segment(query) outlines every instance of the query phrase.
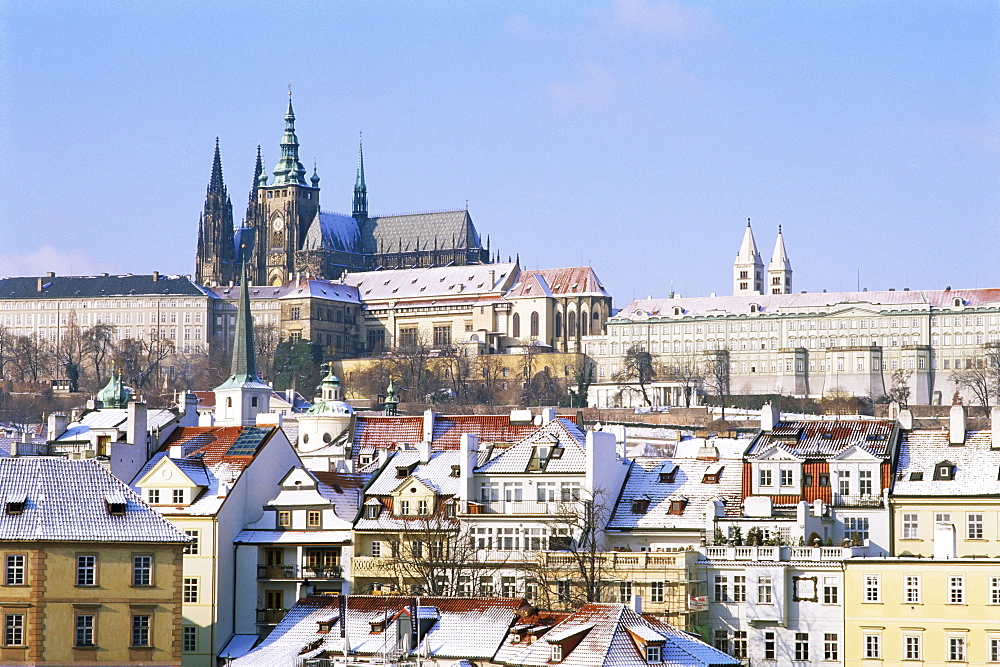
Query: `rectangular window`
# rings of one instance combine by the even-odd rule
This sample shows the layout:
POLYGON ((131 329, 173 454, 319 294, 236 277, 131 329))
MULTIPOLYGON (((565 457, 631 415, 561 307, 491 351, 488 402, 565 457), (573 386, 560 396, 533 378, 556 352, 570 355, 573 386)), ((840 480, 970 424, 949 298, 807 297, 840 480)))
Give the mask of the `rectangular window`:
POLYGON ((989 640, 989 649, 990 661, 995 662, 1000 662, 1000 638, 995 637, 991 637, 989 640))
POLYGON ((665 582, 659 581, 661 582, 651 582, 650 587, 650 601, 653 603, 663 603, 665 598, 665 582))
POLYGON ((967 539, 972 540, 978 540, 983 539, 984 533, 984 521, 982 513, 969 513, 967 516, 967 539))
POLYGON ((746 602, 746 575, 735 575, 733 578, 733 602, 746 602))
POLYGON ((399 515, 410 515, 410 501, 406 500, 401 500, 399 503, 399 515))
POLYGON ((966 653, 965 648, 965 637, 948 637, 948 660, 951 661, 964 662, 966 653))
POLYGON ((376 558, 381 556, 381 541, 371 541, 371 556, 376 558))
POLYGON ((199 579, 196 577, 185 577, 183 580, 183 596, 182 601, 185 603, 198 603, 199 599, 199 579))
POLYGON ((769 469, 759 469, 759 486, 772 486, 772 471, 769 469))
POLYGON ((994 605, 1000 605, 1000 577, 996 576, 992 576, 990 579, 990 591, 989 604, 994 605))
POLYGON ((733 649, 732 656, 739 659, 746 659, 748 654, 747 647, 747 632, 738 630, 733 632, 733 649))
POLYGON ((581 488, 579 482, 563 482, 561 485, 561 501, 564 502, 579 501, 581 498, 581 488))
POLYGON ((6 557, 5 580, 5 585, 24 585, 25 581, 25 572, 26 556, 22 554, 8 554, 6 557))
POLYGON ((447 326, 437 326, 433 327, 433 336, 434 346, 437 348, 449 347, 451 344, 451 325, 447 326))
POLYGON ((908 635, 904 637, 904 658, 910 660, 920 660, 922 655, 921 646, 921 637, 917 635, 908 635))
POLYGON ((772 597, 772 579, 769 577, 759 577, 758 582, 758 604, 770 604, 773 602, 772 597))
POLYGON ((92 586, 96 584, 96 556, 92 555, 81 555, 77 556, 76 581, 76 586, 92 586))
POLYGON ((795 660, 804 661, 809 660, 809 637, 808 633, 795 633, 795 645, 794 643, 795 660))
POLYGON ((839 583, 837 577, 824 577, 823 592, 823 604, 839 604, 839 583))
POLYGON ((902 539, 918 539, 918 514, 914 513, 903 513, 902 530, 902 539))
POLYGON ((137 555, 133 557, 132 580, 132 586, 152 586, 152 573, 153 559, 151 555, 137 555))
POLYGON ((846 470, 838 472, 839 484, 839 494, 842 496, 850 496, 850 471, 846 470))
POLYGON ((621 581, 619 584, 619 603, 627 603, 631 602, 632 592, 632 581, 621 581))
POLYGON ((662 661, 662 646, 658 645, 646 645, 646 661, 649 663, 658 663, 662 661))
POLYGON ((850 541, 859 543, 869 538, 869 517, 847 517, 845 520, 845 538, 850 541))
POLYGON ((133 615, 131 626, 131 646, 136 647, 147 647, 151 646, 150 637, 150 615, 133 615))
POLYGON ((964 576, 960 575, 951 575, 949 578, 949 593, 948 600, 949 604, 964 604, 964 576))
POLYGON ((776 632, 769 631, 764 633, 764 660, 774 660, 776 657, 776 632))
POLYGON ((921 600, 920 585, 920 575, 909 575, 904 577, 904 601, 908 604, 919 604, 921 600))
POLYGON ((839 660, 839 638, 837 633, 824 633, 824 661, 835 661, 839 660))
POLYGON ((780 469, 780 486, 792 486, 793 482, 793 471, 788 469, 780 469))
POLYGON ((307 526, 315 528, 321 526, 321 512, 317 510, 311 510, 307 512, 307 526))
POLYGON ((185 494, 183 489, 173 489, 172 492, 172 504, 183 504, 185 499, 185 494))
POLYGON ((182 652, 195 652, 197 649, 197 626, 182 626, 182 652))
POLYGON ((91 614, 77 614, 75 624, 75 646, 80 647, 91 647, 95 646, 95 616, 91 614))
POLYGON ((714 584, 715 602, 720 603, 724 603, 729 601, 728 594, 727 576, 715 576, 714 584))
POLYGON ((715 648, 725 653, 729 653, 729 642, 728 631, 725 629, 715 629, 713 637, 713 643, 715 648))
POLYGON ((277 522, 278 526, 283 528, 291 526, 291 512, 286 510, 282 510, 277 512, 277 522))
POLYGON ((872 494, 873 484, 873 474, 871 470, 859 470, 859 494, 863 496, 869 496, 872 494))
POLYGON ((417 513, 420 515, 424 515, 428 514, 428 500, 419 500, 417 504, 417 513))
POLYGON ((192 540, 184 546, 184 554, 198 555, 200 552, 200 529, 185 529, 184 532, 192 540))
POLYGON ((150 504, 160 504, 160 489, 147 489, 147 502, 150 504))
POLYGON ((867 659, 877 659, 881 658, 880 635, 872 634, 864 635, 864 657, 867 659))
POLYGON ((4 646, 24 646, 24 614, 6 614, 4 626, 4 646))
POLYGON ((881 602, 880 593, 880 576, 876 574, 865 575, 864 594, 864 602, 869 603, 877 603, 881 602))

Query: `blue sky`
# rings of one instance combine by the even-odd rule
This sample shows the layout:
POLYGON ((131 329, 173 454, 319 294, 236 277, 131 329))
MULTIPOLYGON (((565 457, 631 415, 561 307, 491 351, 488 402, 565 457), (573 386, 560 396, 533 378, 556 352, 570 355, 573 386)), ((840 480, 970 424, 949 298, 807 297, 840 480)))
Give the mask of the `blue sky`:
POLYGON ((277 161, 288 85, 292 84, 303 163, 318 162, 324 210, 350 212, 358 133, 363 131, 370 210, 381 215, 468 207, 478 227, 505 256, 517 254, 528 269, 592 264, 620 307, 633 297, 730 293, 732 263, 749 216, 765 263, 782 224, 798 290, 828 290, 1000 286, 1000 62, 1000 2, 669 2, 641 0, 610 2, 88 2, 8 0, 0 5, 0 230, 0 275, 141 272, 192 273, 197 230, 216 135, 221 141, 225 177, 238 218, 244 212, 258 143, 269 171, 277 161))

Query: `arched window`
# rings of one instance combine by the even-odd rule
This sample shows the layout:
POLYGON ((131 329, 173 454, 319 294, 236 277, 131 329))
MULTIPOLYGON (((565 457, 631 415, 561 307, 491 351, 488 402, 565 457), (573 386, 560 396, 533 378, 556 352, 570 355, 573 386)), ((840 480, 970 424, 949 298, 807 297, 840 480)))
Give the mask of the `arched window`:
POLYGON ((515 339, 520 337, 520 317, 518 313, 514 313, 512 320, 512 335, 515 339))
POLYGON ((258 407, 258 397, 252 397, 251 400, 251 407, 258 407))
POLYGON ((532 312, 530 319, 530 334, 532 337, 536 337, 540 335, 539 316, 537 312, 532 312))
POLYGON ((555 315, 554 324, 554 334, 556 338, 562 337, 562 314, 557 312, 555 315))
POLYGON ((232 408, 233 404, 232 397, 227 397, 226 402, 226 407, 228 408, 232 408))
POLYGON ((588 313, 585 311, 581 313, 580 318, 581 335, 585 336, 590 334, 590 319, 588 313))
POLYGON ((575 312, 570 312, 568 316, 568 335, 571 337, 575 337, 577 334, 577 317, 575 312))

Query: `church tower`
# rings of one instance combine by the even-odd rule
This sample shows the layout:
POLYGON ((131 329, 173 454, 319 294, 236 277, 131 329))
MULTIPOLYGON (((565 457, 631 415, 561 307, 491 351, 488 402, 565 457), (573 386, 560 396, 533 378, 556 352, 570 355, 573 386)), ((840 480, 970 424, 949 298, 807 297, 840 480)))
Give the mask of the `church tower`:
POLYGON ((272 388, 257 377, 255 353, 253 319, 250 307, 250 282, 248 272, 248 260, 253 256, 254 232, 250 229, 242 229, 240 233, 240 293, 231 365, 231 374, 225 382, 214 390, 216 401, 216 423, 220 425, 255 425, 257 414, 269 412, 269 404, 272 388))
POLYGON ((196 257, 195 279, 198 284, 211 286, 228 284, 235 279, 236 271, 232 206, 223 179, 219 141, 216 137, 212 171, 207 191, 204 209, 200 216, 198 242, 196 257))
MULTIPOLYGON (((258 187, 262 182, 266 185, 267 179, 263 172, 263 160, 260 146, 258 145, 254 174, 250 191, 247 208, 243 223, 243 229, 254 228, 255 237, 261 238, 265 230, 256 228, 256 223, 265 219, 263 215, 263 207, 258 194, 258 187)), ((261 251, 264 246, 261 242, 257 244, 248 260, 248 269, 250 284, 259 285, 265 283, 265 256, 261 251)))
POLYGON ((768 270, 768 289, 770 294, 792 294, 792 268, 786 252, 780 224, 777 237, 768 270))
POLYGON ((258 205, 254 215, 253 226, 257 229, 258 257, 262 258, 263 270, 256 282, 271 285, 279 285, 290 279, 295 270, 295 252, 301 249, 306 231, 319 210, 319 177, 315 172, 309 185, 305 178, 306 171, 299 159, 299 145, 294 126, 295 117, 290 96, 285 119, 285 131, 281 141, 281 156, 273 172, 274 180, 268 185, 266 175, 262 172, 257 182, 256 192, 258 205))
POLYGON ((359 226, 363 225, 368 217, 368 209, 367 192, 365 182, 363 154, 363 146, 359 137, 359 151, 357 175, 354 189, 353 208, 353 216, 358 222, 359 226))
POLYGON ((739 251, 733 266, 734 276, 734 282, 733 295, 738 296, 763 294, 763 284, 764 280, 762 260, 756 246, 750 223, 749 217, 748 222, 739 251))

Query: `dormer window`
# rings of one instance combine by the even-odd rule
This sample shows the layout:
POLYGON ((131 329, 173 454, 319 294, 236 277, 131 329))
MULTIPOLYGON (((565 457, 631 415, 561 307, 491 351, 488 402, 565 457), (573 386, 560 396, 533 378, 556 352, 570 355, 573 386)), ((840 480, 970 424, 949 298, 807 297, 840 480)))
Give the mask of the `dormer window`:
POLYGON ((330 632, 337 621, 337 619, 329 619, 331 620, 319 621, 318 624, 318 633, 325 634, 330 632))
POLYGON ((563 657, 562 650, 562 646, 559 644, 551 644, 550 662, 557 663, 562 661, 563 657))
POLYGON ((451 468, 451 472, 450 476, 453 477, 460 477, 461 473, 461 466, 459 465, 453 465, 451 468))
POLYGON ((631 505, 633 514, 645 514, 648 510, 649 500, 646 496, 634 498, 631 505))
POLYGON ((375 634, 382 633, 385 629, 385 620, 380 620, 371 622, 370 621, 371 629, 371 633, 375 634))
POLYGON ((954 464, 948 461, 942 461, 936 465, 933 479, 936 481, 948 481, 954 479, 954 464))
POLYGON ((365 519, 376 519, 379 517, 381 508, 379 504, 374 504, 365 506, 365 519))
POLYGON ((715 464, 707 468, 704 473, 702 482, 706 484, 718 484, 720 480, 721 474, 723 467, 721 464, 715 464))
POLYGON ((910 474, 909 481, 923 481, 924 477, 924 472, 911 472, 910 474))
POLYGON ((26 494, 22 493, 9 495, 6 500, 5 510, 7 515, 18 515, 22 514, 26 503, 26 494))
POLYGON ((668 463, 659 471, 659 483, 674 483, 677 470, 676 464, 668 463))
POLYGON ((646 644, 646 663, 662 663, 662 646, 659 644, 646 644))
POLYGON ((679 515, 683 513, 689 500, 685 497, 681 496, 674 496, 669 499, 670 505, 668 513, 672 515, 679 515))
POLYGON ((112 492, 105 495, 106 506, 109 514, 113 516, 124 516, 126 512, 127 501, 123 494, 119 492, 112 492))

